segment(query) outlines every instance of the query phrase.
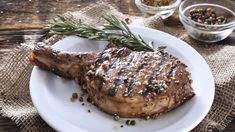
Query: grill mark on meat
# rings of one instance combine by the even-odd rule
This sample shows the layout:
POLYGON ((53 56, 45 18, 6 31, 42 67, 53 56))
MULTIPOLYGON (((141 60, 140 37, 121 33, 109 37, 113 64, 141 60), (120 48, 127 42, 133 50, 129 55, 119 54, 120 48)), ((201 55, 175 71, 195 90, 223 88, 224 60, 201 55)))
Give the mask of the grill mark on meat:
MULTIPOLYGON (((120 48, 115 56, 115 59, 113 60, 111 64, 109 64, 109 68, 107 72, 108 75, 109 75, 108 73, 111 73, 109 71, 113 70, 120 61, 123 56, 126 55, 127 49, 128 48, 121 48, 121 50, 120 48)), ((109 91, 109 95, 111 96, 115 96, 116 93, 118 89, 120 84, 121 84, 122 79, 118 78, 121 76, 118 76, 114 81, 114 88, 110 89, 109 91)), ((121 74, 121 70, 120 69, 119 74, 121 74)))
POLYGON ((135 55, 131 54, 130 55, 126 61, 126 62, 120 69, 117 74, 120 76, 121 74, 125 72, 125 70, 129 67, 127 67, 132 61, 134 57, 134 56, 135 55))
POLYGON ((122 81, 122 79, 118 78, 117 77, 114 81, 114 86, 115 84, 114 88, 110 89, 109 92, 110 97, 111 96, 115 96, 119 86, 120 86, 120 85, 122 81))
POLYGON ((111 55, 117 50, 114 48, 109 48, 111 49, 106 49, 105 51, 100 54, 100 56, 96 59, 95 63, 98 64, 96 63, 100 63, 104 62, 104 61, 109 59, 110 55, 111 55))
POLYGON ((149 78, 148 82, 149 84, 152 83, 153 80, 159 75, 160 75, 161 72, 164 67, 165 58, 164 54, 161 58, 159 65, 156 70, 155 69, 153 75, 149 78))
MULTIPOLYGON (((108 71, 107 72, 108 75, 109 71, 113 70, 116 66, 116 64, 118 64, 123 56, 126 55, 127 49, 128 48, 122 48, 120 49, 119 49, 115 57, 115 58, 111 64, 109 64, 109 68, 110 67, 108 71)), ((109 91, 109 95, 111 96, 115 96, 116 93, 119 87, 120 86, 123 79, 121 79, 121 75, 120 77, 122 71, 120 68, 120 71, 118 71, 119 76, 114 80, 114 88, 110 89, 109 91)))
MULTIPOLYGON (((114 83, 115 85, 113 89, 110 89, 109 95, 111 96, 115 96, 115 94, 117 91, 119 85, 121 85, 121 81, 123 81, 126 85, 128 83, 127 80, 127 78, 125 77, 120 76, 123 74, 121 73, 125 73, 125 71, 128 67, 129 64, 131 64, 129 63, 133 61, 134 56, 135 55, 131 54, 130 55, 126 61, 126 64, 125 62, 121 68, 120 66, 120 69, 117 73, 118 77, 116 77, 120 80, 115 80, 114 83)), ((107 72, 109 72, 108 70, 107 72)))
POLYGON ((159 67, 158 65, 156 71, 155 69, 152 75, 148 80, 148 84, 146 88, 144 89, 143 94, 145 97, 149 97, 147 96, 153 92, 157 92, 155 93, 160 94, 161 92, 160 88, 161 89, 164 87, 152 87, 151 85, 153 84, 153 80, 157 78, 160 74, 164 67, 164 63, 166 58, 166 54, 163 55, 161 54, 162 55, 161 58, 159 65, 159 67))
MULTIPOLYGON (((147 53, 145 52, 139 52, 138 55, 135 55, 135 54, 130 57, 128 57, 128 59, 127 63, 124 64, 117 73, 118 77, 118 82, 120 82, 124 80, 128 81, 126 79, 126 78, 121 76, 121 74, 125 72, 124 70, 128 68, 131 68, 127 66, 134 60, 132 59, 137 59, 138 56, 142 56, 142 55, 147 53)), ((133 88, 134 84, 135 80, 136 82, 137 76, 127 82, 126 83, 126 89, 124 93, 123 92, 123 96, 129 96, 133 88)), ((137 67, 135 71, 132 73, 134 73, 133 75, 140 72, 138 71, 142 69, 143 69, 146 64, 147 63, 141 63, 142 61, 144 58, 140 57, 142 58, 138 58, 138 60, 136 61, 141 62, 137 64, 141 64, 139 66, 135 66, 133 67, 137 67)), ((109 95, 111 96, 115 96, 115 94, 117 91, 119 87, 119 85, 122 83, 117 83, 117 80, 114 81, 115 85, 113 89, 110 89, 109 95)), ((118 55, 121 59, 121 57, 124 53, 122 52, 121 54, 117 54, 117 57, 118 55)), ((122 51, 118 52, 119 53, 122 51)), ((122 63, 121 61, 120 63, 122 63)))
POLYGON ((115 58, 111 64, 109 65, 110 69, 116 68, 115 67, 115 65, 113 64, 117 64, 120 60, 120 59, 124 54, 125 56, 125 51, 126 53, 127 48, 122 48, 120 49, 119 49, 115 57, 115 58))
POLYGON ((168 78, 175 76, 175 75, 177 64, 173 64, 175 65, 171 66, 170 70, 167 75, 168 78))
POLYGON ((139 79, 139 75, 141 75, 141 72, 138 71, 144 68, 145 65, 146 67, 147 63, 144 63, 142 62, 143 60, 146 61, 145 57, 145 55, 146 57, 147 52, 140 52, 140 55, 139 55, 141 58, 139 58, 140 65, 138 65, 136 69, 133 73, 133 75, 137 74, 138 75, 134 76, 133 77, 129 82, 127 87, 125 88, 127 88, 125 92, 124 91, 123 96, 125 96, 125 97, 130 95, 132 90, 133 90, 134 82, 135 82, 139 79), (144 56, 144 57, 142 57, 140 56, 144 56))
MULTIPOLYGON (((140 67, 139 65, 136 71, 138 74, 140 70, 144 68, 145 65, 146 67, 147 63, 146 60, 147 62, 146 56, 147 52, 144 52, 143 57, 144 55, 143 60, 145 62, 141 63, 140 67)), ((142 60, 141 59, 141 61, 142 61, 142 60)))
POLYGON ((125 97, 129 96, 132 90, 132 88, 134 84, 134 80, 133 79, 131 80, 128 82, 127 82, 126 86, 127 84, 127 89, 126 90, 123 94, 124 98, 125 97))

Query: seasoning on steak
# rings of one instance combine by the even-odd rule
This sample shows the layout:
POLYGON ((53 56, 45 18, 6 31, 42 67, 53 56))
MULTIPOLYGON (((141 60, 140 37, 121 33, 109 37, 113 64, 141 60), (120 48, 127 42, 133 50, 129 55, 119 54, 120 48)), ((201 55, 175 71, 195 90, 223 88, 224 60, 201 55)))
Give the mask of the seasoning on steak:
POLYGON ((49 47, 41 44, 38 44, 32 52, 30 60, 30 63, 52 72, 60 76, 70 79, 76 79, 82 88, 86 89, 94 104, 103 111, 113 115, 116 114, 122 117, 145 117, 150 116, 155 117, 160 114, 167 112, 181 105, 191 98, 195 95, 191 86, 191 75, 186 69, 188 67, 175 57, 167 53, 158 52, 134 51, 127 48, 118 48, 110 44, 101 53, 69 53, 56 51, 49 47))

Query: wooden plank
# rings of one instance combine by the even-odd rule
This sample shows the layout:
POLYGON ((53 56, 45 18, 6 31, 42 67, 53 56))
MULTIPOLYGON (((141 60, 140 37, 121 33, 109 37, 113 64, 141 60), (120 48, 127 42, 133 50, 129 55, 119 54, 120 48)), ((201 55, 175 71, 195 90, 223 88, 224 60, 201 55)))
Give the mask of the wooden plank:
POLYGON ((0 21, 1 21, 0 25, 0 29, 19 29, 28 28, 26 29, 33 28, 40 28, 44 27, 48 20, 49 20, 54 16, 58 14, 61 14, 67 11, 72 11, 86 6, 92 3, 96 2, 96 0, 1 0, 0 3, 0 21))
POLYGON ((45 34, 43 29, 35 29, 33 30, 0 30, 0 60, 3 56, 5 52, 6 53, 22 43, 26 42, 29 43, 34 43, 41 40, 43 35, 45 34))
MULTIPOLYGON (((0 3, 0 29, 35 29, 42 28, 47 24, 50 19, 56 15, 64 13, 67 11, 72 11, 77 10, 80 8, 86 7, 88 5, 94 3, 95 3, 99 0, 22 0, 24 1, 18 0, 1 0, 0 3)), ((113 0, 108 0, 109 4, 117 5, 118 9, 124 13, 134 15, 139 15, 141 14, 137 8, 136 7, 133 0, 129 0, 123 1, 124 0, 119 0, 111 1, 113 0)))

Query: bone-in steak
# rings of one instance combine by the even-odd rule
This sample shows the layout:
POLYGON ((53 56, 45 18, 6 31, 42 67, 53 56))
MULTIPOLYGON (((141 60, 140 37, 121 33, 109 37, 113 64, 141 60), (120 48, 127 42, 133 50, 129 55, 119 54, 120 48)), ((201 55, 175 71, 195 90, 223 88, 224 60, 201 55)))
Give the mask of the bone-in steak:
POLYGON ((31 64, 41 67, 63 77, 70 79, 76 79, 83 89, 86 89, 94 104, 103 111, 112 114, 116 114, 122 117, 136 117, 151 116, 155 117, 158 115, 171 110, 181 105, 194 96, 193 90, 191 86, 191 78, 190 73, 185 69, 188 67, 175 57, 167 53, 159 52, 133 51, 126 48, 118 48, 110 44, 103 52, 97 53, 69 53, 56 51, 45 45, 38 44, 32 52, 30 60, 31 64))

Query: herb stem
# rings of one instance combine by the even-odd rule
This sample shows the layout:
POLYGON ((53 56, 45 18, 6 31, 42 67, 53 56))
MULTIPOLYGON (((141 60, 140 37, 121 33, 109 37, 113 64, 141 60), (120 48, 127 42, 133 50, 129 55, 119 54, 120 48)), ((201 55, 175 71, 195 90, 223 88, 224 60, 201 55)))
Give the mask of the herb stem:
POLYGON ((58 16, 52 20, 54 21, 49 27, 49 32, 48 30, 49 35, 55 35, 53 34, 62 35, 74 35, 85 38, 93 40, 103 40, 112 42, 118 46, 121 47, 125 47, 138 51, 154 51, 151 46, 144 41, 141 37, 140 35, 134 35, 129 28, 125 22, 117 19, 115 16, 111 15, 111 16, 104 17, 104 18, 106 22, 101 28, 97 28, 97 27, 81 23, 78 25, 73 24, 72 22, 65 18, 61 16, 58 16))

